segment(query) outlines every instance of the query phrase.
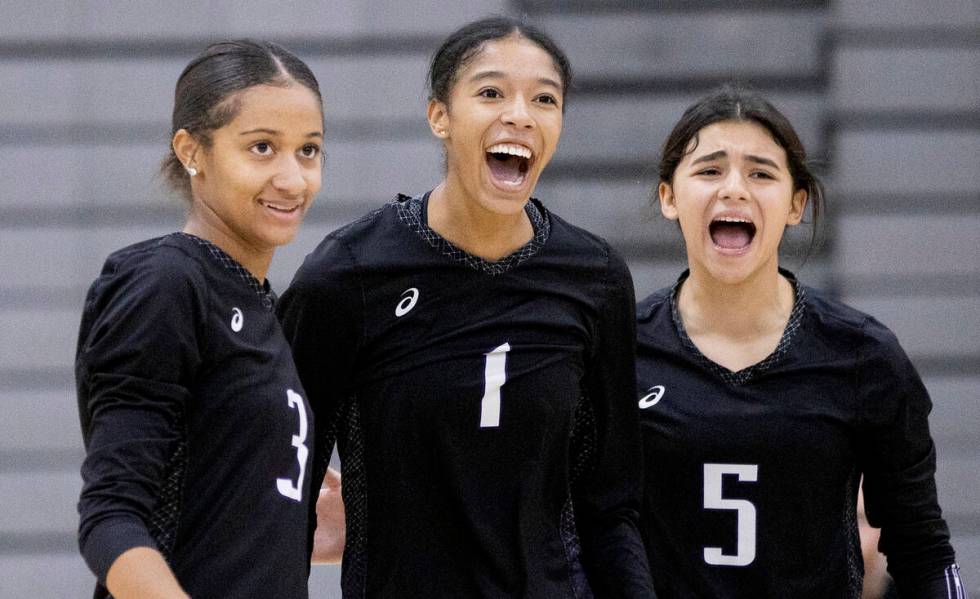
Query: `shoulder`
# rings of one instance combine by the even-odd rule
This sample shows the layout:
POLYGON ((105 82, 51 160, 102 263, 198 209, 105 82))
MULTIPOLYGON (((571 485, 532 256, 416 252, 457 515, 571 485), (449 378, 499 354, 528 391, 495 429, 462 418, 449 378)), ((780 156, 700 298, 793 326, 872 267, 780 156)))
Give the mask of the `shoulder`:
POLYGON ((673 289, 672 287, 665 287, 649 295, 637 303, 636 316, 638 323, 645 323, 655 320, 657 316, 661 315, 670 310, 670 299, 673 289))
POLYGON ((560 242, 587 251, 595 252, 602 256, 606 256, 613 250, 605 239, 580 227, 572 224, 544 206, 539 200, 532 198, 531 200, 541 211, 547 215, 552 227, 551 235, 560 242))
POLYGON ((309 300, 327 298, 351 300, 360 296, 361 274, 365 266, 390 252, 389 247, 406 227, 399 221, 397 199, 331 232, 308 254, 280 299, 278 310, 282 313, 286 305, 309 300))
POLYGON ((632 279, 626 263, 620 254, 602 237, 570 223, 553 212, 546 209, 537 199, 532 199, 540 209, 546 213, 551 224, 551 234, 548 242, 552 249, 572 254, 575 260, 587 265, 604 270, 606 280, 617 284, 625 280, 629 281, 632 288, 632 279))
POLYGON ((197 251, 177 234, 171 234, 166 236, 150 239, 119 249, 108 256, 99 277, 93 285, 93 291, 101 290, 124 289, 129 293, 143 293, 151 295, 160 295, 171 298, 188 290, 204 290, 207 286, 207 263, 197 251))
POLYGON ((823 291, 809 287, 804 287, 807 315, 812 323, 811 330, 817 334, 828 347, 846 351, 853 351, 857 360, 883 362, 897 365, 907 363, 907 358, 895 334, 886 326, 871 315, 859 310, 831 297, 823 291))

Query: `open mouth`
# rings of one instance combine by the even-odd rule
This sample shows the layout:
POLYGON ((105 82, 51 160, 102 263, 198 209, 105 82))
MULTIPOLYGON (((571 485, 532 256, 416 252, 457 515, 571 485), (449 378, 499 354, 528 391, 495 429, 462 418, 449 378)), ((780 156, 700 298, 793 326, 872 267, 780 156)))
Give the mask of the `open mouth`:
POLYGON ((750 220, 732 217, 724 217, 713 220, 709 226, 709 233, 714 245, 720 248, 730 250, 738 250, 747 248, 751 243, 756 232, 756 227, 750 220))
POLYGON ((491 146, 487 151, 487 162, 491 175, 497 182, 509 187, 520 187, 525 181, 531 161, 532 155, 531 150, 521 145, 504 143, 491 146))

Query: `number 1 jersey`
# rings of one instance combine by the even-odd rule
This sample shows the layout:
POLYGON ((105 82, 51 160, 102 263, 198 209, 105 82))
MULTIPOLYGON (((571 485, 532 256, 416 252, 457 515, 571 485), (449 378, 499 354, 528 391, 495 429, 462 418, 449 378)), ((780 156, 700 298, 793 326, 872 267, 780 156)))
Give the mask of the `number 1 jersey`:
POLYGON ((532 200, 526 209, 536 231, 532 241, 501 261, 490 263, 456 248, 426 225, 426 199, 402 197, 326 238, 307 259, 281 301, 280 314, 319 425, 317 477, 336 437, 343 466, 343 488, 348 527, 342 579, 344 597, 533 597, 650 596, 652 590, 636 523, 638 504, 638 420, 632 396, 634 381, 633 287, 624 263, 599 239, 565 223, 532 200))

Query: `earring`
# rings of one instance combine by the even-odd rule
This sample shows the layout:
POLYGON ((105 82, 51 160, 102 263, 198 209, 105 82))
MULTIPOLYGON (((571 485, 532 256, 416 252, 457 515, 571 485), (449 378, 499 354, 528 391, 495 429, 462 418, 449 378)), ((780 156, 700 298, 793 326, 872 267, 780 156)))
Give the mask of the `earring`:
POLYGON ((186 172, 187 172, 190 177, 195 177, 198 173, 197 169, 193 167, 185 167, 186 172))

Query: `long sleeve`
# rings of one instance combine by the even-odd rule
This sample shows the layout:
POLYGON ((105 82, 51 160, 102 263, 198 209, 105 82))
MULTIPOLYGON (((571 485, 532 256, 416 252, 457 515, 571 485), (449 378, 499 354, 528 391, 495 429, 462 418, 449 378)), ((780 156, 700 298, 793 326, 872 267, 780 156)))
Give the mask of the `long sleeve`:
POLYGON ((863 404, 863 415, 867 428, 860 442, 866 507, 869 523, 882 529, 879 547, 888 559, 888 569, 901 596, 958 599, 965 596, 954 561, 955 555, 949 540, 949 532, 938 503, 935 479, 936 451, 928 426, 928 416, 932 405, 927 392, 913 366, 891 332, 872 319, 867 326, 868 342, 859 361, 858 388, 863 404))
POLYGON ((181 413, 190 396, 188 385, 200 361, 199 332, 203 300, 190 276, 179 268, 161 262, 141 263, 133 258, 118 265, 109 265, 92 287, 86 302, 76 361, 79 406, 87 455, 82 467, 83 488, 78 505, 80 517, 79 542, 82 555, 101 582, 117 557, 129 548, 144 546, 161 549, 151 533, 152 512, 159 503, 161 488, 181 438, 181 413))
MULTIPOLYGON (((285 336, 291 347, 296 367, 313 412, 317 430, 314 451, 311 496, 316 497, 327 468, 336 439, 338 421, 344 400, 351 394, 353 382, 352 370, 361 334, 362 313, 359 308, 363 299, 348 249, 343 242, 328 237, 306 260, 277 304, 277 311, 285 336)), ((311 523, 315 524, 315 502, 311 502, 311 523)), ((312 551, 313 531, 311 526, 309 541, 312 551)))
POLYGON ((609 249, 609 268, 606 283, 606 297, 600 308, 595 335, 597 342, 592 353, 586 376, 588 398, 595 415, 596 451, 594 469, 585 475, 575 489, 576 522, 582 540, 583 560, 590 583, 597 597, 634 597, 647 599, 655 597, 646 555, 637 524, 640 503, 642 466, 637 407, 635 403, 635 349, 636 329, 633 285, 626 264, 609 249))

